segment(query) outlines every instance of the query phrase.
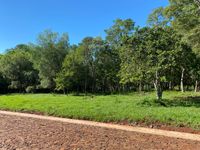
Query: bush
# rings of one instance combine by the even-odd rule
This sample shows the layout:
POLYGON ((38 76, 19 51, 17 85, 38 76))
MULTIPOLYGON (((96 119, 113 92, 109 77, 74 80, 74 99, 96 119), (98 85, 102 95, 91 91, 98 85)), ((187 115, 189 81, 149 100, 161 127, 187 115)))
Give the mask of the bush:
POLYGON ((145 98, 143 100, 136 104, 143 107, 158 107, 160 106, 167 107, 168 105, 167 101, 168 102, 167 100, 163 100, 159 101, 157 99, 153 99, 145 98))
POLYGON ((21 87, 21 83, 18 81, 12 81, 10 86, 9 84, 9 89, 20 89, 21 87))
POLYGON ((29 93, 34 93, 36 90, 35 86, 29 86, 26 88, 26 92, 29 93))

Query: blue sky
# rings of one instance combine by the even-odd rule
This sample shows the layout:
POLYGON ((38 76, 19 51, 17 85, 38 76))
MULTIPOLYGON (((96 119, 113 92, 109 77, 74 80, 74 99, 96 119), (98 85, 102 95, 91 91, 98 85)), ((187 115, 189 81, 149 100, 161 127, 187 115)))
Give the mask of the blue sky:
POLYGON ((104 29, 108 28, 113 24, 113 20, 120 18, 124 19, 131 18, 135 21, 137 25, 144 26, 146 25, 146 21, 148 16, 152 10, 160 6, 165 6, 168 4, 168 0, 0 0, 0 52, 3 52, 5 49, 13 47, 18 44, 21 43, 35 42, 38 34, 39 33, 46 29, 50 29, 57 32, 68 32, 70 39, 70 43, 79 43, 84 37, 89 36, 105 36, 104 29))

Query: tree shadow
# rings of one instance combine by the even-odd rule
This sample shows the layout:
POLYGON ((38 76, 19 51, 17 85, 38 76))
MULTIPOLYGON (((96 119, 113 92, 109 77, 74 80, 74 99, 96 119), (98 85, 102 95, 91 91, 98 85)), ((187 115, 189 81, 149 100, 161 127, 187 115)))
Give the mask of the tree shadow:
POLYGON ((174 99, 170 100, 168 99, 162 101, 166 104, 167 107, 195 107, 199 108, 200 106, 200 96, 189 96, 187 97, 175 97, 174 99))
POLYGON ((155 99, 153 100, 145 99, 141 102, 138 103, 138 105, 142 106, 159 107, 194 107, 199 108, 200 106, 200 96, 190 96, 186 97, 175 97, 172 99, 164 99, 161 101, 155 100, 155 99))

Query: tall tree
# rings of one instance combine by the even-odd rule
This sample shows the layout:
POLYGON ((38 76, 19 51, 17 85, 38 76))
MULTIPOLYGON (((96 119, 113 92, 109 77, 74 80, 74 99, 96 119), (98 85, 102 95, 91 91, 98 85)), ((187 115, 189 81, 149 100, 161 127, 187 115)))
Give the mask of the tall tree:
POLYGON ((176 44, 177 41, 175 32, 169 27, 164 28, 160 27, 155 27, 151 28, 143 28, 137 31, 128 41, 128 42, 122 50, 120 55, 122 61, 120 74, 122 83, 127 83, 131 82, 134 83, 136 82, 140 84, 145 81, 153 80, 154 84, 157 94, 157 99, 160 100, 162 99, 162 93, 163 89, 162 82, 166 80, 166 71, 175 65, 175 54, 177 53, 176 44))
POLYGON ((134 35, 124 41, 125 43, 122 47, 120 51, 120 58, 121 60, 119 76, 120 76, 121 80, 120 82, 125 85, 127 84, 131 84, 131 83, 139 85, 139 91, 143 90, 142 89, 142 85, 148 80, 147 69, 149 69, 147 57, 148 56, 148 52, 146 48, 146 39, 148 32, 149 28, 143 28, 141 29, 136 31, 134 35))
POLYGON ((172 18, 171 25, 172 23, 173 28, 183 35, 183 40, 189 43, 193 48, 196 53, 200 54, 200 42, 199 44, 200 38, 200 17, 199 4, 198 0, 169 0, 170 3, 168 7, 165 8, 165 13, 168 18, 172 18))
POLYGON ((54 79, 56 78, 56 74, 60 71, 63 61, 65 57, 68 52, 69 46, 69 42, 68 35, 65 33, 60 36, 58 33, 53 32, 49 30, 46 30, 38 36, 38 46, 36 45, 33 52, 33 59, 35 66, 39 71, 39 75, 41 80, 41 83, 42 87, 50 89, 54 89, 55 87, 55 83, 54 79))
POLYGON ((69 89, 74 90, 75 90, 78 92, 79 92, 83 76, 82 73, 83 70, 82 65, 82 61, 83 61, 81 56, 79 52, 77 51, 77 47, 75 46, 76 47, 72 47, 68 55, 67 54, 62 64, 62 68, 60 72, 57 75, 56 80, 55 78, 56 84, 56 89, 58 90, 62 90, 65 94, 66 90, 69 91, 69 89))
POLYGON ((2 74, 4 78, 8 79, 9 83, 9 88, 12 89, 16 89, 20 91, 24 91, 26 87, 30 86, 34 86, 37 84, 38 80, 38 72, 33 68, 33 64, 30 60, 30 56, 29 53, 26 52, 21 50, 22 49, 16 49, 11 51, 10 51, 0 59, 0 69, 2 74))
MULTIPOLYGON (((124 41, 133 34, 138 27, 135 26, 135 22, 131 19, 127 19, 123 20, 122 19, 118 19, 114 21, 114 25, 109 28, 110 29, 105 30, 106 34, 106 41, 112 51, 112 55, 116 56, 115 57, 115 69, 117 73, 116 76, 119 76, 117 75, 120 70, 120 62, 121 64, 120 55, 120 50, 125 43, 127 41, 124 41)), ((119 85, 118 86, 119 88, 119 85)))

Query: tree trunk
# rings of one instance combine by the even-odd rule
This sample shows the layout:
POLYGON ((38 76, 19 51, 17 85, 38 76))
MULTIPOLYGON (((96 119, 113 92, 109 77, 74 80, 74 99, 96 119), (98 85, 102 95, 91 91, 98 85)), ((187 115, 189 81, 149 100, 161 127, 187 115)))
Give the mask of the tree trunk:
POLYGON ((92 79, 93 77, 92 82, 92 93, 95 93, 96 91, 96 72, 94 67, 92 67, 92 79))
POLYGON ((169 90, 172 90, 172 81, 170 81, 169 84, 169 90))
POLYGON ((79 95, 79 85, 77 83, 77 91, 76 95, 79 95))
POLYGON ((85 78, 84 88, 84 92, 86 96, 87 94, 87 75, 85 78))
POLYGON ((140 80, 139 87, 139 92, 142 92, 142 82, 140 80))
POLYGON ((162 94, 163 90, 162 92, 162 86, 160 81, 160 77, 158 71, 156 71, 156 79, 154 85, 156 91, 157 99, 158 101, 162 100, 162 94))
POLYGON ((181 89, 181 92, 184 92, 184 83, 183 82, 184 78, 184 74, 185 70, 186 69, 182 68, 181 81, 181 87, 180 85, 181 89))
POLYGON ((87 94, 87 83, 85 81, 84 92, 86 96, 87 94))
POLYGON ((195 88, 195 92, 198 92, 198 81, 196 79, 195 88))

